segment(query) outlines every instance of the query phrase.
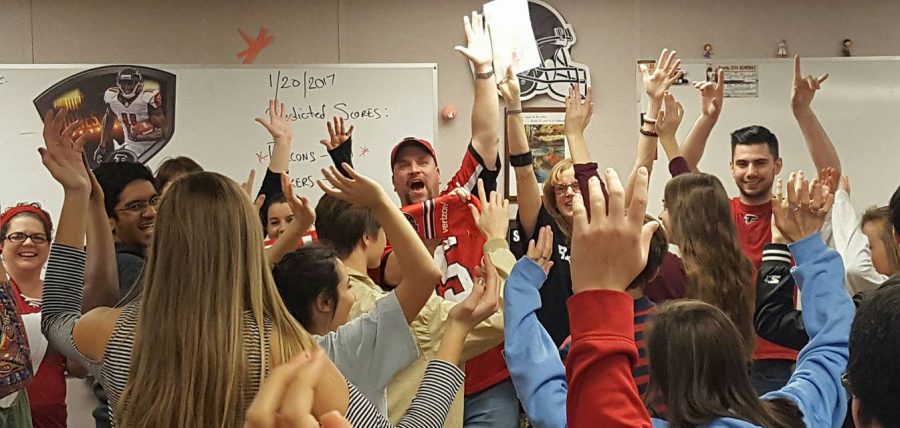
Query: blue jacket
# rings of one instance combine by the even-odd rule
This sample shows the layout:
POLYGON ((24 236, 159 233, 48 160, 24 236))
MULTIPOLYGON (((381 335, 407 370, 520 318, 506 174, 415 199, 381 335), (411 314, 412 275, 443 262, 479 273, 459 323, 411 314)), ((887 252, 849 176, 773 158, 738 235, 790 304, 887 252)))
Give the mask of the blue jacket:
MULTIPOLYGON (((784 398, 795 402, 803 414, 804 423, 809 427, 841 427, 846 415, 847 397, 840 380, 846 368, 849 355, 847 345, 855 308, 843 285, 844 271, 839 254, 827 247, 818 233, 789 245, 796 262, 792 272, 802 292, 803 318, 810 340, 798 356, 796 369, 785 387, 765 395, 761 399, 784 398)), ((547 427, 560 428, 566 426, 566 409, 567 387, 564 369, 555 346, 537 320, 535 312, 540 306, 538 290, 544 279, 543 271, 531 260, 524 258, 518 262, 508 278, 504 292, 505 354, 514 385, 530 420, 539 428, 547 427)), ((711 428, 740 427, 754 427, 751 423, 733 418, 719 418, 706 425, 711 428)), ((653 427, 667 427, 668 423, 662 420, 652 419, 653 427)))

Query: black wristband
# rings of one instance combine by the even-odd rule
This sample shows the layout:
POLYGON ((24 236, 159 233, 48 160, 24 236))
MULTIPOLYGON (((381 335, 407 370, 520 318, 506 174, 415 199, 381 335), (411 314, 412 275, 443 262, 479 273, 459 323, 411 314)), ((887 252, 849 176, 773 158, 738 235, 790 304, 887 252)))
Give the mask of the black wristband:
POLYGON ((514 155, 510 155, 510 164, 514 167, 520 167, 529 166, 533 165, 533 157, 531 151, 525 153, 514 155))

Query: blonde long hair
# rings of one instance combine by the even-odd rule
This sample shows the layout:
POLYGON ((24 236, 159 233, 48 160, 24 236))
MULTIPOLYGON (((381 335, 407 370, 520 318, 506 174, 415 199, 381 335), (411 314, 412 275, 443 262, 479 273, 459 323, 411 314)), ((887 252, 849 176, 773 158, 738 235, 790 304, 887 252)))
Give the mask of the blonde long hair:
POLYGON ((556 163, 552 168, 547 179, 543 186, 542 201, 545 209, 555 221, 560 230, 562 230, 566 239, 570 241, 572 234, 572 225, 571 220, 564 217, 560 212, 556 204, 556 198, 554 188, 555 185, 562 184, 562 174, 566 171, 574 168, 573 160, 566 158, 556 163))
POLYGON ((120 426, 135 427, 167 426, 238 427, 243 423, 245 407, 255 394, 260 381, 266 377, 268 357, 275 363, 286 361, 295 353, 316 346, 309 335, 291 316, 279 296, 270 272, 266 267, 260 228, 248 196, 231 179, 215 173, 203 172, 190 175, 176 182, 160 203, 154 242, 149 249, 128 381, 116 407, 116 417, 120 426), (243 324, 244 312, 250 313, 260 335, 261 341, 252 341, 243 324), (262 356, 258 374, 248 361, 248 351, 257 346, 262 356), (281 346, 270 349, 265 326, 269 321, 274 334, 280 335, 281 346))

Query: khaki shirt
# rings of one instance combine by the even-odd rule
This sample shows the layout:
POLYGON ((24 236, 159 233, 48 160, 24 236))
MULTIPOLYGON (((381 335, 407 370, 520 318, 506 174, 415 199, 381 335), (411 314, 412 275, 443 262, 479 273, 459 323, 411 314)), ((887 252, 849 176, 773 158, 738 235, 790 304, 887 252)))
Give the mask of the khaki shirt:
MULTIPOLYGON (((396 375, 387 388, 388 402, 388 418, 392 424, 397 424, 407 411, 423 377, 429 361, 435 358, 441 341, 448 316, 455 303, 443 299, 435 294, 425 303, 417 318, 409 325, 419 349, 419 358, 396 375)), ((460 364, 497 346, 503 341, 503 319, 502 309, 471 330, 467 337, 460 364)), ((389 294, 381 290, 367 275, 348 268, 350 279, 350 288, 357 298, 350 312, 351 320, 374 309, 377 301, 389 294)), ((505 240, 491 240, 484 245, 484 253, 490 256, 501 278, 504 282, 516 261, 505 240)), ((461 388, 452 404, 444 428, 457 428, 463 426, 463 389, 461 388)), ((503 293, 502 288, 500 294, 502 300, 503 293)))

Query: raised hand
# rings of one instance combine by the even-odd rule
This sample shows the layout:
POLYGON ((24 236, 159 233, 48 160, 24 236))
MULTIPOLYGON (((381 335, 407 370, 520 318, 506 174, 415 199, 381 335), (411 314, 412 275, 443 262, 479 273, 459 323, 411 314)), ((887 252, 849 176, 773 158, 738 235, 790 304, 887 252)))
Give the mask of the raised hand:
POLYGON ((498 89, 507 107, 513 109, 521 109, 520 88, 518 77, 513 72, 512 67, 507 68, 505 77, 498 85, 498 89))
POLYGON ((677 102, 671 93, 667 91, 663 97, 664 109, 659 112, 656 123, 656 129, 661 141, 665 139, 675 140, 675 135, 684 115, 684 110, 681 104, 677 102))
POLYGON ((588 87, 584 100, 580 94, 580 88, 578 84, 570 86, 566 101, 565 124, 564 126, 566 134, 583 135, 584 131, 590 122, 593 113, 592 88, 588 87))
POLYGON ((78 120, 66 125, 68 110, 62 109, 55 113, 51 110, 45 114, 44 121, 43 136, 46 147, 38 149, 44 166, 55 180, 61 184, 66 191, 83 191, 90 192, 91 186, 91 181, 84 163, 84 157, 83 149, 87 139, 87 134, 83 133, 75 140, 74 133, 79 124, 78 120))
POLYGON ((326 122, 329 135, 329 139, 321 139, 319 143, 326 147, 329 151, 337 148, 343 144, 351 138, 354 127, 352 125, 348 128, 345 127, 345 120, 341 117, 334 116, 331 122, 326 122))
POLYGON ((305 231, 315 222, 316 217, 314 208, 306 197, 302 196, 297 196, 294 192, 291 180, 287 173, 281 173, 281 190, 287 202, 294 217, 294 222, 298 222, 302 226, 302 230, 305 231))
POLYGON ((469 203, 470 210, 475 221, 486 240, 506 238, 509 225, 509 202, 505 199, 497 192, 492 192, 489 196, 485 196, 485 191, 483 182, 480 178, 477 183, 481 208, 480 212, 473 204, 469 203))
POLYGON ((663 49, 652 73, 646 64, 641 64, 640 69, 643 79, 644 89, 648 96, 652 99, 660 100, 668 89, 683 75, 684 71, 679 69, 682 60, 676 58, 676 51, 670 51, 667 49, 663 49))
POLYGON ((834 197, 833 193, 825 193, 823 187, 816 177, 811 183, 805 179, 803 172, 791 173, 789 178, 786 199, 784 195, 782 179, 778 179, 772 205, 774 217, 776 225, 788 242, 795 242, 819 231, 824 223, 827 214, 833 205, 834 197))
POLYGON ((500 278, 489 256, 484 256, 480 267, 481 275, 475 282, 474 286, 469 295, 462 302, 458 303, 450 310, 448 317, 451 321, 459 324, 469 331, 496 312, 500 307, 499 295, 500 291, 500 278))
POLYGON ((833 167, 824 167, 819 172, 819 180, 824 187, 825 193, 835 193, 838 183, 841 178, 837 169, 833 167))
POLYGON ((336 412, 332 412, 317 420, 312 414, 312 407, 315 400, 315 390, 322 372, 324 358, 321 350, 313 350, 311 357, 299 352, 289 361, 273 369, 266 380, 262 383, 256 396, 247 411, 244 428, 350 428, 349 422, 336 412))
POLYGON ((627 212, 623 186, 617 173, 611 169, 606 170, 606 179, 609 201, 603 195, 599 178, 593 176, 589 182, 589 192, 591 207, 591 218, 589 219, 582 194, 576 195, 573 201, 573 234, 571 242, 571 272, 573 288, 576 293, 592 289, 603 289, 624 291, 646 265, 651 238, 658 226, 657 222, 643 223, 647 202, 647 192, 649 176, 646 168, 640 167, 637 173, 632 197, 627 212))
POLYGON ((821 85, 829 76, 828 72, 818 77, 808 75, 804 77, 801 73, 800 56, 795 54, 794 59, 794 74, 791 101, 791 107, 795 113, 802 111, 809 108, 817 90, 821 89, 821 85))
POLYGON ((348 163, 341 164, 350 177, 345 177, 333 166, 328 169, 321 170, 326 180, 329 182, 330 186, 325 185, 321 180, 317 180, 317 184, 325 193, 355 205, 367 207, 373 209, 385 205, 391 205, 387 195, 381 186, 373 180, 356 172, 348 163))
POLYGON ((553 247, 553 233, 550 226, 545 226, 539 229, 539 234, 537 242, 530 240, 526 254, 526 256, 540 266, 544 270, 545 274, 548 274, 553 265, 551 259, 553 247))
POLYGON ((270 100, 268 109, 269 115, 268 121, 262 117, 254 119, 263 126, 271 135, 274 143, 291 143, 293 132, 293 122, 285 118, 285 113, 286 109, 284 103, 280 103, 276 100, 270 100))
POLYGON ((251 195, 255 180, 256 172, 253 168, 251 170, 246 181, 240 183, 240 187, 248 196, 251 195))
POLYGON ((849 177, 847 176, 841 176, 840 178, 839 185, 839 189, 843 190, 849 194, 850 194, 850 184, 849 177))
POLYGON ((703 115, 713 118, 718 118, 722 109, 724 97, 724 69, 720 68, 717 72, 717 77, 715 82, 697 81, 693 82, 694 87, 700 91, 701 99, 701 111, 703 115))
POLYGON ((477 12, 473 11, 471 15, 471 20, 468 16, 464 17, 464 26, 467 42, 467 46, 456 46, 455 50, 467 57, 474 67, 476 72, 485 72, 489 70, 493 60, 493 56, 490 38, 484 22, 483 16, 477 12))

